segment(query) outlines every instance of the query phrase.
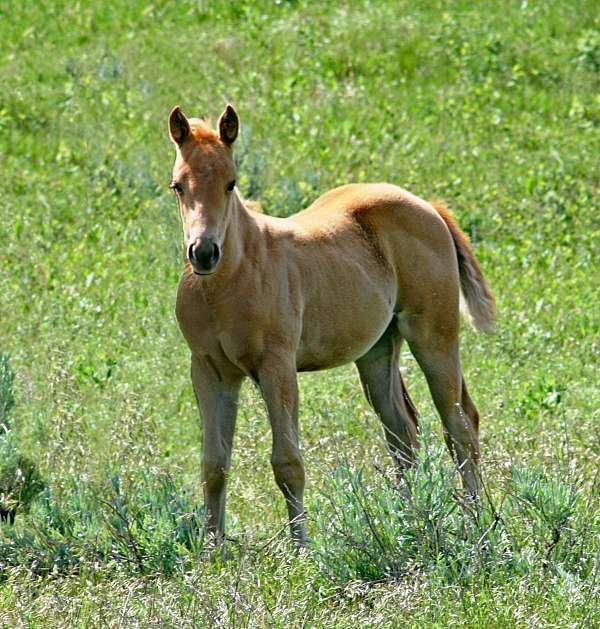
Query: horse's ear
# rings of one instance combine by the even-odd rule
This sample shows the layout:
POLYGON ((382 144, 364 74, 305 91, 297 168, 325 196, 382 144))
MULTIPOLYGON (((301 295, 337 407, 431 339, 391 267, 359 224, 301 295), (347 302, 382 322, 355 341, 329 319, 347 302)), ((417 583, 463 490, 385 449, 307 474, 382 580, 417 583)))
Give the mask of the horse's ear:
POLYGON ((171 140, 176 144, 180 146, 188 136, 190 132, 190 127, 187 119, 178 105, 171 110, 168 121, 169 133, 171 140))
POLYGON ((239 129, 239 118, 234 108, 228 103, 226 107, 221 115, 218 122, 218 131, 221 141, 228 146, 232 145, 237 137, 239 129))

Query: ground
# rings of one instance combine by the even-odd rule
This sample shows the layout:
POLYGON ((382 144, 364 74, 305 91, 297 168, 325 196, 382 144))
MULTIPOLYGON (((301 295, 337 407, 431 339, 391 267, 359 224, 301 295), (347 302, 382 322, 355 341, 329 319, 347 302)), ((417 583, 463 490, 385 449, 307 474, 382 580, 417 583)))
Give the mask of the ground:
POLYGON ((600 626, 599 386, 600 290, 600 21, 597 2, 390 2, 185 2, 22 3, 0 9, 0 155, 3 184, 0 199, 0 347, 15 371, 12 437, 44 478, 45 488, 27 514, 19 513, 14 526, 0 524, 0 625, 14 627, 87 626, 552 627, 600 626), (416 477, 418 516, 387 485, 389 462, 379 424, 363 398, 353 366, 301 377, 301 428, 308 480, 307 499, 312 546, 303 554, 292 553, 286 537, 284 507, 269 467, 270 433, 260 397, 250 385, 245 388, 236 437, 228 507, 229 560, 207 557, 194 522, 201 520, 201 429, 190 384, 188 351, 174 318, 174 300, 183 255, 178 213, 169 185, 173 151, 166 132, 167 112, 178 103, 188 116, 217 115, 231 101, 241 117, 238 185, 245 196, 261 201, 265 212, 283 216, 299 210, 329 188, 352 181, 390 181, 428 199, 445 199, 469 237, 497 299, 499 315, 495 335, 479 335, 464 325, 462 355, 470 390, 480 409, 484 472, 490 500, 486 513, 501 523, 483 530, 485 560, 472 560, 482 547, 453 496, 450 460, 439 447, 439 424, 421 375, 409 352, 402 355, 402 371, 423 418, 435 478, 428 484, 426 464, 416 477), (372 539, 362 508, 366 499, 388 539, 369 560, 372 539), (402 527, 426 538, 406 551, 402 527))

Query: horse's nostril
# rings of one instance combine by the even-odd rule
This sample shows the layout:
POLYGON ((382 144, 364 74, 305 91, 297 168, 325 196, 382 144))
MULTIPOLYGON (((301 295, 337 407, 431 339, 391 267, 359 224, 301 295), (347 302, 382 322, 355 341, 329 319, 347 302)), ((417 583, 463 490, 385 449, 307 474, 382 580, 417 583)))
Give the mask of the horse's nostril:
POLYGON ((220 250, 218 244, 214 243, 213 245, 212 258, 213 263, 215 263, 219 260, 220 256, 220 250))
POLYGON ((195 262, 194 251, 194 243, 191 243, 188 248, 188 253, 187 251, 188 259, 191 260, 189 261, 193 263, 195 262))

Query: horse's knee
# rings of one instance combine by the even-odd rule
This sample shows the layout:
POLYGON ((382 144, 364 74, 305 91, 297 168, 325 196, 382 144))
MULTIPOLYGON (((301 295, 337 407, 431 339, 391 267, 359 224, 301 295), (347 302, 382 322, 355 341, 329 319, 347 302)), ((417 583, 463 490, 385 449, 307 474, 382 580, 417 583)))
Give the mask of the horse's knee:
POLYGON ((203 462, 203 480, 206 492, 212 494, 221 492, 225 487, 229 465, 226 457, 208 457, 203 462))

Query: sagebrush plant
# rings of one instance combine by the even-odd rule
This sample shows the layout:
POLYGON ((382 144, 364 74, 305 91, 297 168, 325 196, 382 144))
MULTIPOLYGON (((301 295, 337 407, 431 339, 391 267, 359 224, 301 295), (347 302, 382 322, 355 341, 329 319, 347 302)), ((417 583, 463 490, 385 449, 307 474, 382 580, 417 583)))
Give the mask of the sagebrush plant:
POLYGON ((107 569, 133 575, 160 574, 169 575, 177 570, 181 571, 203 557, 203 509, 190 503, 189 493, 174 484, 172 477, 165 471, 141 471, 136 477, 123 478, 116 474, 102 484, 85 484, 73 479, 63 484, 60 495, 55 495, 51 489, 46 489, 37 500, 26 525, 6 532, 0 543, 0 567, 5 571, 12 567, 26 566, 35 574, 67 574, 90 569, 100 561, 107 569))
POLYGON ((346 462, 338 466, 327 495, 318 500, 315 510, 315 523, 318 533, 314 546, 317 561, 324 572, 342 584, 350 580, 376 581, 400 579, 424 573, 442 578, 452 584, 478 582, 482 580, 502 581, 538 570, 571 572, 581 580, 590 577, 596 565, 598 520, 597 514, 586 509, 583 490, 576 478, 561 475, 556 469, 551 478, 539 469, 513 466, 501 490, 492 497, 486 491, 479 508, 464 502, 460 495, 457 471, 447 463, 442 442, 428 434, 420 453, 420 461, 399 483, 381 474, 367 481, 362 471, 346 462))

